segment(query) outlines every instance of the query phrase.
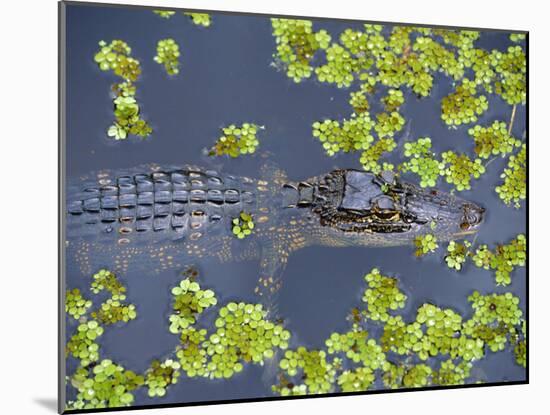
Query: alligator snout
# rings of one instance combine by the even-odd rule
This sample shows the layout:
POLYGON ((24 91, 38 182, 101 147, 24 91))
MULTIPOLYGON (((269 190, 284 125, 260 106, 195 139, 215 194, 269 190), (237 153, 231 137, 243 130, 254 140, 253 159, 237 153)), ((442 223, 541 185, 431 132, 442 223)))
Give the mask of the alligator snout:
POLYGON ((467 230, 472 228, 482 223, 484 216, 485 209, 481 207, 471 203, 465 203, 463 206, 463 216, 462 221, 460 226, 462 230, 467 230))

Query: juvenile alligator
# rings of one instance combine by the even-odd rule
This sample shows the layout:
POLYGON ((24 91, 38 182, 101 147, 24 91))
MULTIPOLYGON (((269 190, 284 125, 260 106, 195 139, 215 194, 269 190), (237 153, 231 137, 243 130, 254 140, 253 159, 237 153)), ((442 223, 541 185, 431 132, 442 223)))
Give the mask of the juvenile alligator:
POLYGON ((196 168, 187 167, 101 178, 100 183, 68 194, 67 241, 84 273, 89 273, 96 264, 110 267, 122 272, 135 263, 155 261, 157 270, 183 266, 209 256, 224 261, 260 258, 260 275, 256 293, 262 296, 271 296, 281 285, 280 279, 289 255, 294 251, 310 245, 384 247, 411 244, 416 236, 432 232, 441 241, 459 238, 476 231, 483 219, 484 209, 473 203, 434 189, 426 190, 402 181, 387 171, 379 175, 350 169, 332 171, 327 174, 297 182, 289 181, 279 169, 265 167, 261 179, 248 179, 196 168), (251 214, 256 226, 249 237, 239 241, 232 233, 232 220, 243 211, 251 214))

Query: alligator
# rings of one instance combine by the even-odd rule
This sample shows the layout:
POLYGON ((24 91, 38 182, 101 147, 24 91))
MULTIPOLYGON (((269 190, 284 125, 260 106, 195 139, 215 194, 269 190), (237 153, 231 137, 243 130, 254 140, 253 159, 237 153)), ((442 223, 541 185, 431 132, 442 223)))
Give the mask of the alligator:
POLYGON ((125 272, 131 265, 155 262, 155 271, 186 266, 203 257, 213 257, 222 262, 260 258, 259 278, 255 293, 270 302, 281 286, 281 277, 290 254, 306 246, 317 245, 336 247, 356 246, 373 247, 386 247, 412 244, 417 236, 432 233, 441 241, 459 239, 476 232, 483 220, 485 210, 475 203, 436 189, 424 189, 402 180, 391 172, 373 173, 351 169, 340 169, 301 181, 289 181, 283 171, 265 164, 259 179, 222 174, 212 170, 189 166, 169 169, 153 168, 148 171, 111 176, 101 175, 88 185, 67 194, 67 216, 66 239, 83 273, 89 274, 95 264, 108 265, 118 272, 125 272), (252 234, 243 239, 236 238, 232 231, 233 220, 242 212, 250 213, 255 224, 252 234))

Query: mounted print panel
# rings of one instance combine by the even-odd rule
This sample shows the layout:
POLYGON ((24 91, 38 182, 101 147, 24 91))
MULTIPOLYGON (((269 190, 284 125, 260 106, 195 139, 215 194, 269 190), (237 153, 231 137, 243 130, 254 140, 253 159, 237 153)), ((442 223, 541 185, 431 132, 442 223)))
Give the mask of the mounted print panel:
POLYGON ((490 29, 455 28, 315 18, 61 2, 60 6, 61 156, 60 412, 75 412, 279 399, 293 397, 527 383, 527 33, 490 29))

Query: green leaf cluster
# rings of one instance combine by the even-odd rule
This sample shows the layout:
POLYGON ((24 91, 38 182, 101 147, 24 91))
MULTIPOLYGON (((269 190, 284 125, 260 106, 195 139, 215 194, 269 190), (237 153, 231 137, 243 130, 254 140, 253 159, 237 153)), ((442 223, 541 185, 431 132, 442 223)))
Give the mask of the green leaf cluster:
POLYGON ((131 49, 126 42, 119 40, 113 40, 109 45, 103 40, 99 42, 100 50, 95 54, 94 60, 102 71, 107 71, 111 70, 116 75, 122 78, 123 82, 113 84, 112 89, 114 96, 113 102, 114 106, 115 123, 107 130, 107 135, 117 140, 121 140, 126 139, 129 134, 144 137, 149 136, 152 130, 146 121, 141 118, 140 112, 140 108, 135 98, 136 90, 134 83, 138 78, 141 73, 140 62, 131 56, 131 49))
POLYGON ((516 154, 510 156, 507 166, 504 170, 500 177, 503 179, 503 183, 496 187, 495 189, 501 200, 508 205, 513 203, 516 208, 520 208, 520 202, 526 199, 527 187, 526 183, 527 173, 527 162, 526 145, 523 144, 520 151, 516 154))
POLYGON ((153 10, 153 12, 162 18, 168 19, 177 13, 175 11, 163 10, 153 10))
POLYGON ((526 258, 526 245, 527 243, 525 235, 519 234, 516 238, 512 240, 507 244, 498 245, 492 252, 485 243, 479 247, 472 258, 476 266, 488 270, 490 269, 495 271, 495 278, 497 285, 509 285, 511 282, 511 274, 516 266, 525 266, 526 258))
POLYGON ((172 384, 176 384, 180 375, 180 363, 171 359, 167 359, 163 362, 156 360, 153 361, 150 368, 145 372, 145 382, 144 382, 148 389, 148 396, 152 398, 157 396, 162 398, 166 393, 166 389, 172 384))
POLYGON ((239 157, 240 155, 253 154, 259 145, 259 140, 257 136, 258 130, 263 129, 265 127, 249 123, 244 123, 240 126, 233 124, 230 125, 221 129, 223 134, 217 141, 214 146, 210 149, 209 155, 214 156, 228 155, 233 158, 239 157))
POLYGON ((508 132, 507 126, 505 122, 494 121, 490 126, 485 126, 477 125, 469 129, 468 132, 475 142, 475 151, 479 158, 488 159, 489 157, 499 155, 504 156, 511 153, 517 147, 521 146, 521 141, 514 138, 508 132))
POLYGON ((421 187, 434 187, 436 184, 440 176, 444 174, 445 164, 442 162, 436 159, 436 155, 431 150, 432 143, 430 137, 425 137, 412 142, 406 142, 404 145, 404 156, 410 159, 399 166, 400 170, 404 172, 411 172, 419 176, 421 187))
POLYGON ((86 313, 88 309, 92 306, 92 301, 85 299, 82 295, 79 289, 75 288, 75 289, 66 291, 65 312, 72 317, 77 320, 86 313))
POLYGON ((313 72, 313 68, 311 62, 316 52, 321 49, 327 49, 331 39, 329 34, 324 29, 314 33, 312 22, 305 20, 289 19, 271 18, 272 30, 276 43, 276 53, 274 57, 279 64, 284 68, 288 77, 298 83, 305 79, 310 77, 313 72))
POLYGON ((441 102, 441 118, 448 126, 456 126, 477 121, 479 117, 488 109, 488 101, 485 95, 478 95, 476 83, 464 78, 463 82, 456 87, 454 92, 443 98, 441 102))
POLYGON ((172 288, 171 292, 174 297, 173 312, 169 317, 170 325, 170 332, 176 334, 196 323, 196 317, 202 313, 206 309, 217 304, 217 300, 213 291, 209 290, 202 290, 198 283, 188 277, 180 282, 178 286, 172 288))
POLYGON ((247 212, 241 211, 238 217, 232 220, 232 233, 239 239, 243 239, 248 236, 251 235, 253 230, 255 226, 252 216, 247 212))
POLYGON ((184 12, 184 16, 185 15, 189 16, 194 24, 199 26, 208 27, 211 25, 212 21, 211 17, 209 14, 205 13, 192 13, 184 12))
POLYGON ((157 54, 154 58, 155 62, 163 65, 168 75, 175 75, 179 73, 179 59, 180 55, 179 46, 174 39, 170 38, 167 39, 159 40, 157 44, 157 54))
POLYGON ((437 237, 432 234, 427 234, 423 235, 419 235, 414 239, 414 243, 416 248, 415 255, 418 257, 420 257, 433 252, 438 248, 437 237))
POLYGON ((389 312, 404 308, 407 296, 398 289, 398 279, 382 275, 378 268, 374 268, 365 277, 368 286, 363 295, 362 301, 367 303, 365 314, 368 318, 374 321, 387 321, 390 316, 389 312))
POLYGON ((450 241, 447 247, 447 253, 445 257, 446 262, 448 267, 455 270, 460 271, 462 267, 466 261, 467 257, 471 255, 470 251, 471 243, 467 241, 459 242, 454 241, 450 241))
POLYGON ((126 407, 131 405, 134 400, 133 392, 138 388, 144 384, 144 378, 118 364, 114 363, 108 359, 104 359, 92 368, 79 367, 71 378, 71 385, 76 388, 78 392, 76 401, 68 403, 68 409, 94 409, 120 407, 126 407))

